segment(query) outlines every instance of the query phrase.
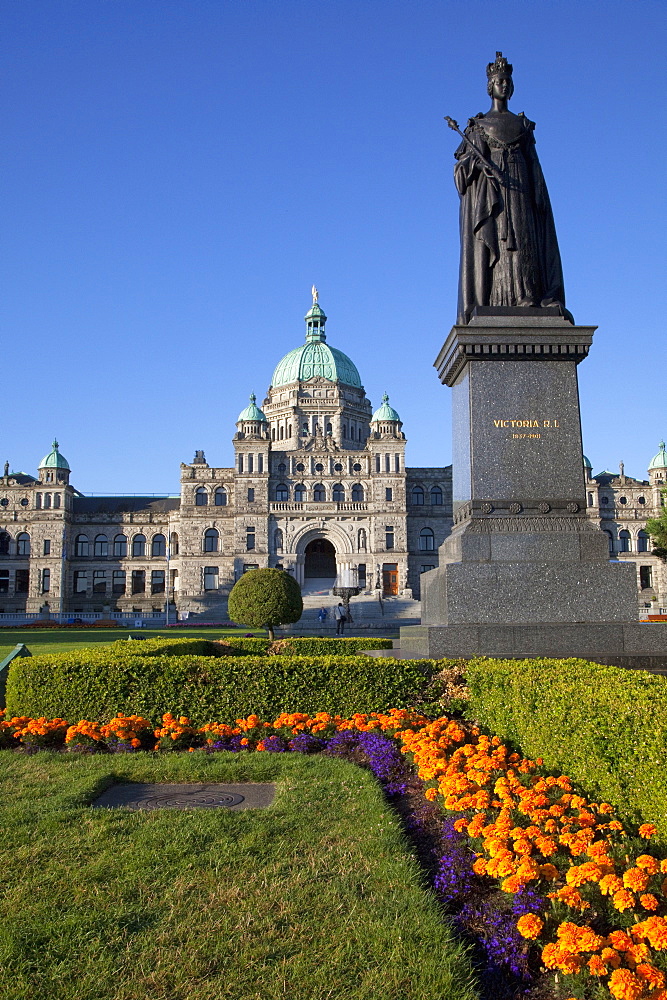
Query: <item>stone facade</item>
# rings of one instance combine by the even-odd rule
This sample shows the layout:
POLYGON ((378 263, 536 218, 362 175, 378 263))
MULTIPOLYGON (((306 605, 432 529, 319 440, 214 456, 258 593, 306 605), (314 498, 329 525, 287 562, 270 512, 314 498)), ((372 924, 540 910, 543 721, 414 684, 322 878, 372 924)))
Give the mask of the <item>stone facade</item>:
MULTIPOLYGON (((306 342, 280 360, 261 409, 253 398, 239 416, 234 437, 235 467, 209 467, 202 450, 180 469, 180 494, 172 496, 85 497, 70 484, 70 468, 55 444, 35 475, 6 471, 0 479, 0 613, 38 612, 44 605, 64 614, 163 611, 168 594, 173 613, 219 613, 234 582, 250 567, 283 567, 307 590, 334 584, 358 585, 364 590, 420 598, 420 574, 438 566, 439 548, 452 529, 452 467, 412 468, 405 465, 406 440, 400 419, 386 397, 374 413, 353 362, 326 342, 324 314, 316 301, 306 317, 306 342)), ((663 450, 653 461, 647 482, 605 472, 594 477, 586 464, 587 517, 609 534, 611 558, 636 564, 639 605, 667 605, 667 566, 653 555, 644 531, 646 519, 657 514, 667 477, 663 450)))

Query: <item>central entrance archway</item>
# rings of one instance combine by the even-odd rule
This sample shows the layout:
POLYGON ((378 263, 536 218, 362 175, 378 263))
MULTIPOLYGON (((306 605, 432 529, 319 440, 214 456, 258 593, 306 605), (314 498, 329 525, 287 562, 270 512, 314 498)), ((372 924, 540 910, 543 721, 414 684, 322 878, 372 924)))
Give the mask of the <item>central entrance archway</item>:
POLYGON ((336 560, 336 550, 331 542, 323 538, 317 538, 309 542, 305 549, 304 575, 305 579, 334 579, 337 573, 336 560))

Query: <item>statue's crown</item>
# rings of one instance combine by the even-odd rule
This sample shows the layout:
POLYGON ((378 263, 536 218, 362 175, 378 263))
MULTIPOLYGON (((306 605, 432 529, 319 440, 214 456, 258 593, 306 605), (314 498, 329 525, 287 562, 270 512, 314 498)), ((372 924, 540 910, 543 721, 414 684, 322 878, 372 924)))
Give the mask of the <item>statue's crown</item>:
POLYGON ((488 63, 486 72, 489 79, 497 74, 501 73, 511 75, 513 71, 513 67, 502 54, 502 52, 496 52, 496 59, 494 63, 488 63))

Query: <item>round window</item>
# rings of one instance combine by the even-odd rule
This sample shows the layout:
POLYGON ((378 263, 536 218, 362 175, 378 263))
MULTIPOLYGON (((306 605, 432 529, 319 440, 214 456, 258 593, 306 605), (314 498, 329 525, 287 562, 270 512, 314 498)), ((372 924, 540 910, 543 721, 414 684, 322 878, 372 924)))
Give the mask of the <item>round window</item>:
POLYGON ((343 468, 342 464, 338 463, 337 462, 334 466, 334 470, 337 472, 342 472, 343 468))
POLYGON ((324 467, 321 463, 317 463, 315 466, 315 470, 318 472, 322 472, 324 468, 324 467))
POLYGON ((0 500, 0 505, 4 507, 8 506, 9 502, 8 498, 4 497, 0 500))
POLYGON ((627 504, 627 498, 625 497, 621 497, 619 500, 620 504, 624 505, 627 504))
POLYGON ((25 497, 20 500, 20 504, 25 507, 29 504, 28 498, 25 497))
POLYGON ((645 497, 641 496, 638 499, 638 503, 642 505, 644 505, 646 502, 645 497))
POLYGON ((353 471, 358 472, 362 471, 361 470, 361 466, 359 463, 355 463, 353 466, 353 471))
POLYGON ((280 472, 284 472, 286 471, 286 467, 285 463, 280 463, 278 466, 278 471, 280 472))
POLYGON ((302 462, 296 465, 296 471, 301 472, 303 472, 305 468, 305 467, 302 462))

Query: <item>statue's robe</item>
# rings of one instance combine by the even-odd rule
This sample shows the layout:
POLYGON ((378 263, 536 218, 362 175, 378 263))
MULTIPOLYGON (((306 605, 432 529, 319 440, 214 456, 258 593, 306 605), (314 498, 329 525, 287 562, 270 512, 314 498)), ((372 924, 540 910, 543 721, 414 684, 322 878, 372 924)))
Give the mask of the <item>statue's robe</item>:
POLYGON ((516 117, 520 121, 519 137, 507 143, 492 136, 484 127, 484 115, 480 113, 469 121, 465 134, 484 157, 495 165, 501 180, 491 175, 464 141, 456 151, 455 182, 461 198, 460 213, 461 254, 459 284, 458 323, 467 323, 475 306, 543 306, 558 303, 566 316, 562 269, 550 200, 535 148, 534 124, 522 114, 516 117))

